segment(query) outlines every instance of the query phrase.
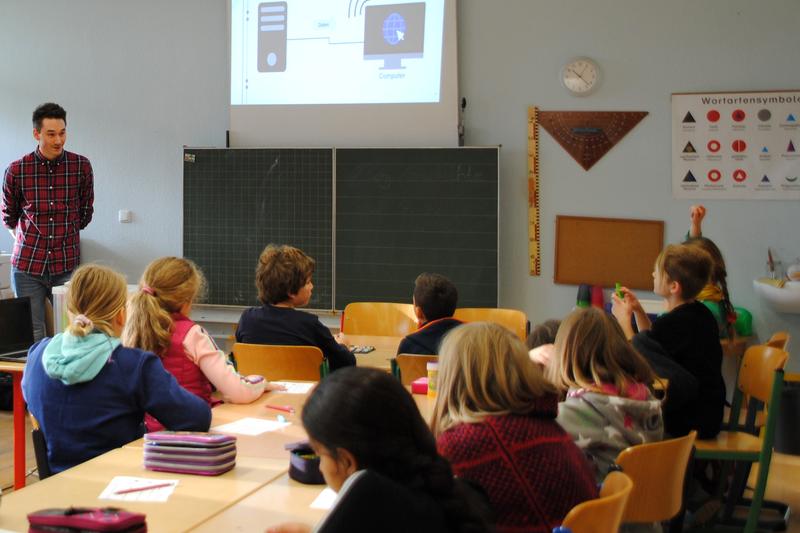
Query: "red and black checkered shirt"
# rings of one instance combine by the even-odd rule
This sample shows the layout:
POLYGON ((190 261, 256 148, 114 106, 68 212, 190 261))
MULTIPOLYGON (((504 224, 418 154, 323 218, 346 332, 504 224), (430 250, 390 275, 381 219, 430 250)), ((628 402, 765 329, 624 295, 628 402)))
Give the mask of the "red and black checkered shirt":
POLYGON ((43 157, 38 149, 11 164, 5 171, 0 212, 5 227, 16 229, 17 234, 12 255, 12 265, 21 271, 40 276, 46 271, 53 275, 72 271, 80 262, 80 230, 86 227, 91 220, 93 212, 93 174, 91 164, 86 157, 65 151, 52 162, 43 157))

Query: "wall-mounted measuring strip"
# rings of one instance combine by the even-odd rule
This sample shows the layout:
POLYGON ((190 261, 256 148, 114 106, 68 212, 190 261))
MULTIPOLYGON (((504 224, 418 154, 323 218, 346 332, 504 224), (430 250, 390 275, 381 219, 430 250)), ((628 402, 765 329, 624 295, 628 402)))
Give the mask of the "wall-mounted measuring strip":
POLYGON ((539 155, 538 108, 531 105, 528 109, 528 224, 529 246, 529 270, 531 276, 541 276, 540 219, 539 200, 539 155))

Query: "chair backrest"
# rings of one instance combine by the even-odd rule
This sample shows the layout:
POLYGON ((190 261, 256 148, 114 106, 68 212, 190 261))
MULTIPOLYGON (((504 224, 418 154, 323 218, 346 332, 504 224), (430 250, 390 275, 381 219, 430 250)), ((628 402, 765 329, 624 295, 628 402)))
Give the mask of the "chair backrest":
POLYGON ((746 396, 751 397, 766 403, 770 402, 775 372, 784 368, 788 358, 788 353, 781 349, 766 345, 756 345, 748 348, 745 353, 740 368, 737 383, 739 391, 746 396))
POLYGON ((416 317, 412 304, 381 302, 355 302, 348 304, 345 308, 342 319, 342 332, 346 334, 359 335, 370 335, 403 337, 415 331, 418 326, 416 317))
POLYGON ((427 362, 438 362, 438 355, 401 354, 397 354, 396 361, 399 372, 399 376, 403 385, 409 386, 415 380, 421 377, 427 376, 427 362))
POLYGON ((623 518, 623 522, 659 522, 671 519, 681 510, 685 476, 689 459, 696 437, 696 431, 692 431, 687 436, 663 441, 632 446, 620 452, 615 461, 633 481, 633 486, 623 518))
POLYGON ((42 480, 52 475, 47 456, 47 447, 44 434, 39 425, 38 421, 32 413, 29 413, 29 417, 31 421, 32 429, 32 440, 39 479, 42 480))
POLYGON ((507 328, 517 335, 523 342, 527 340, 529 326, 527 315, 523 312, 516 309, 494 308, 457 308, 454 314, 454 318, 467 322, 483 321, 497 323, 507 328))
POLYGON ((564 519, 562 525, 569 528, 574 533, 605 533, 618 531, 629 495, 633 486, 632 479, 622 472, 611 472, 605 479, 601 489, 599 498, 586 501, 573 507, 564 519))
POLYGON ((767 340, 766 345, 784 350, 787 350, 788 345, 790 338, 789 332, 784 331, 780 331, 775 333, 767 340))
POLYGON ((322 377, 323 355, 320 349, 315 346, 289 346, 235 343, 233 347, 233 353, 236 360, 239 373, 244 375, 253 374, 260 374, 271 380, 290 380, 317 381, 322 377))

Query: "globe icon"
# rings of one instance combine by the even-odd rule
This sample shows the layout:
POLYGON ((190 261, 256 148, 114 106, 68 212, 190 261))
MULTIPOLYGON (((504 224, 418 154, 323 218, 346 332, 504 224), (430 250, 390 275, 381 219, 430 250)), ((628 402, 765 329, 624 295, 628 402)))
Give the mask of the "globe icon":
POLYGON ((406 32, 406 23, 404 18, 399 13, 394 12, 387 16, 382 25, 382 32, 384 40, 390 45, 395 46, 403 39, 406 32))

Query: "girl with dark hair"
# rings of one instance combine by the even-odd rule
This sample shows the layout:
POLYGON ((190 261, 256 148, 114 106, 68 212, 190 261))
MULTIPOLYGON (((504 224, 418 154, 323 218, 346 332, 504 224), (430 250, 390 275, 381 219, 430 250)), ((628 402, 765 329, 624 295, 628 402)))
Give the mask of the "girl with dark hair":
MULTIPOLYGON (((488 521, 477 514, 476 509, 486 509, 486 503, 465 483, 454 479, 450 464, 437 452, 435 441, 411 396, 396 378, 385 372, 367 368, 345 368, 333 373, 321 382, 308 399, 303 409, 302 418, 311 446, 320 458, 320 469, 328 485, 339 494, 331 513, 313 530, 326 533, 344 531, 351 533, 380 531, 385 532, 489 532, 488 521)), ((309 526, 298 524, 285 524, 269 530, 276 533, 311 531, 309 526)))
POLYGON ((734 326, 737 320, 737 314, 731 302, 727 286, 727 274, 725 262, 720 250, 712 240, 702 236, 702 224, 706 211, 705 207, 701 205, 693 205, 690 209, 691 225, 684 244, 696 246, 707 252, 712 257, 712 269, 709 281, 696 297, 698 301, 702 302, 712 313, 717 321, 721 337, 733 338, 735 333, 734 326))

